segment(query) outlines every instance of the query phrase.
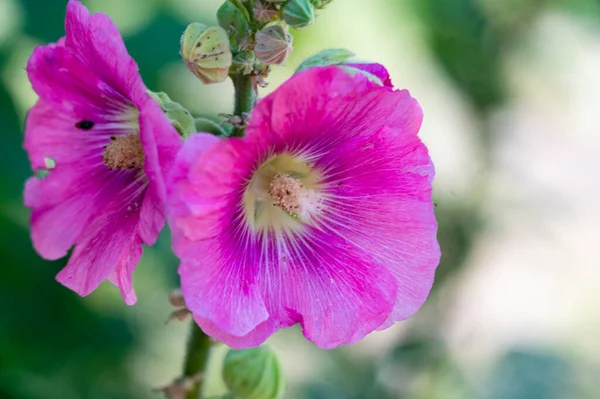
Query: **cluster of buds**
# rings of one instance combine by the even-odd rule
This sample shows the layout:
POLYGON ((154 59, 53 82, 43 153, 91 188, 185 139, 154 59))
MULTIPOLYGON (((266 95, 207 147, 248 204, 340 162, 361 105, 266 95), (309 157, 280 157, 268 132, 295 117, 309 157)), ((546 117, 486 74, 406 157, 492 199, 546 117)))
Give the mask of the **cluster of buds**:
POLYGON ((181 53, 189 69, 205 84, 224 82, 228 75, 239 74, 256 76, 257 83, 261 85, 263 77, 268 73, 269 65, 280 65, 288 58, 292 49, 292 37, 289 32, 289 27, 301 28, 314 23, 316 10, 321 9, 333 0, 257 0, 253 1, 227 0, 222 4, 217 13, 219 26, 209 27, 199 23, 190 24, 181 39, 181 53))

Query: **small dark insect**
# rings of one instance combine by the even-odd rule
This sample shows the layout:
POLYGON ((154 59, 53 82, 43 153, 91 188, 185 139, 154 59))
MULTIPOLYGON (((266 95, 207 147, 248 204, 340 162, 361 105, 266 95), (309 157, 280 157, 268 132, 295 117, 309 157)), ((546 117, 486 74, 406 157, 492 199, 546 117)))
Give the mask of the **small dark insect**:
POLYGON ((82 121, 75 124, 77 125, 75 125, 78 129, 85 130, 89 130, 93 128, 94 124, 94 122, 85 120, 82 121))

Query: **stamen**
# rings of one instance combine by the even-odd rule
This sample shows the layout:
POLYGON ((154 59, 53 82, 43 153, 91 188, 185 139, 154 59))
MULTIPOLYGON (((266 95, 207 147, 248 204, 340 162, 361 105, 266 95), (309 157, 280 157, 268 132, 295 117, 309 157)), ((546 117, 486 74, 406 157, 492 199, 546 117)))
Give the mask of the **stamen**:
POLYGON ((288 174, 278 174, 270 181, 268 194, 273 198, 273 205, 278 207, 290 214, 304 220, 308 220, 312 214, 320 208, 318 198, 314 190, 306 189, 300 180, 288 174))
POLYGON ((103 160, 105 165, 111 169, 131 169, 142 168, 144 164, 144 154, 139 135, 140 134, 134 133, 126 135, 114 136, 111 137, 111 141, 105 148, 103 154, 103 160))

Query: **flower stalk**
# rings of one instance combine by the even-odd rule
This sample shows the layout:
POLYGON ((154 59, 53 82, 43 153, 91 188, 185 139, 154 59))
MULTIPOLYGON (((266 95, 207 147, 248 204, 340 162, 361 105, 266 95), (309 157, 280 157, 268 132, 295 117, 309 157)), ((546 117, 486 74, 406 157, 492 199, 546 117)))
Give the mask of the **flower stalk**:
POLYGON ((200 399, 201 397, 203 378, 197 378, 198 376, 203 377, 202 374, 205 374, 208 363, 211 345, 210 339, 198 326, 194 321, 192 321, 183 370, 184 377, 194 381, 187 391, 185 399, 200 399))
MULTIPOLYGON (((245 116, 253 109, 256 104, 257 98, 257 93, 256 86, 254 83, 252 75, 245 75, 240 72, 230 76, 234 84, 235 95, 234 112, 234 116, 239 116, 242 120, 246 120, 245 116)), ((245 126, 234 126, 230 137, 243 137, 245 132, 245 126)))

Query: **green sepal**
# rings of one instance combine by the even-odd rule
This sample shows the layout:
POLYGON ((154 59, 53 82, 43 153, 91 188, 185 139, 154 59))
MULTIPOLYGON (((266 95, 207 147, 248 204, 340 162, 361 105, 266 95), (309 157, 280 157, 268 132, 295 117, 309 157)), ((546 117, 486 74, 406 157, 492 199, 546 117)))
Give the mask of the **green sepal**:
POLYGON ((241 73, 245 75, 251 74, 254 68, 256 61, 256 57, 254 51, 244 50, 237 53, 233 59, 232 68, 233 72, 237 73, 241 73))
POLYGON ((232 131, 230 126, 221 125, 214 121, 210 119, 201 117, 197 117, 195 120, 195 128, 196 132, 200 132, 209 133, 221 137, 228 137, 232 131))
POLYGON ((156 100, 167 117, 173 126, 183 138, 186 138, 198 131, 196 129, 194 118, 188 110, 178 103, 170 99, 170 98, 165 92, 153 92, 149 91, 150 96, 156 100))
POLYGON ((298 72, 315 67, 321 66, 340 65, 351 59, 356 54, 346 49, 326 49, 304 60, 297 69, 296 72, 298 72))

